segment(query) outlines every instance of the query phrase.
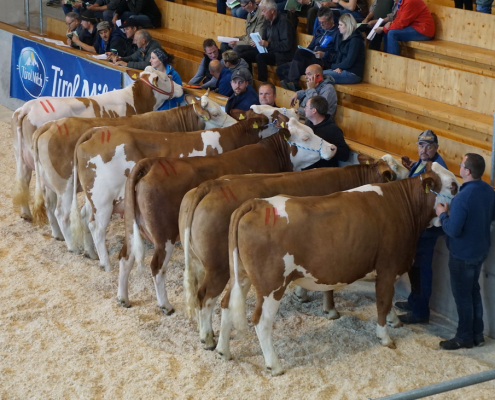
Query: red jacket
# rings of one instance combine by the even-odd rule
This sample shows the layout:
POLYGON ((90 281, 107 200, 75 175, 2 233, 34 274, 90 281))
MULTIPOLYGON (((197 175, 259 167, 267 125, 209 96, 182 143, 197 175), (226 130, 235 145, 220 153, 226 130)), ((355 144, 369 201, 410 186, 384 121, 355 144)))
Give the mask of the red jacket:
POLYGON ((403 29, 410 26, 420 33, 431 38, 435 35, 435 24, 430 12, 423 0, 402 0, 395 18, 388 29, 384 27, 383 30, 387 34, 389 30, 398 29, 403 29))

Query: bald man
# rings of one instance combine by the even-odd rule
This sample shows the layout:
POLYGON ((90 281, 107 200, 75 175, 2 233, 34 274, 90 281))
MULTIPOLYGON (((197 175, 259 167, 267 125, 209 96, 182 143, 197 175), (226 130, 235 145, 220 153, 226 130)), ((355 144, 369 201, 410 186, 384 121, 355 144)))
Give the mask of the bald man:
POLYGON ((327 101, 329 105, 327 114, 331 116, 332 120, 336 110, 337 104, 337 97, 336 92, 332 84, 333 80, 330 76, 323 74, 323 70, 321 66, 317 64, 312 64, 306 68, 305 73, 306 75, 307 89, 297 91, 291 99, 291 107, 294 107, 299 100, 299 106, 298 111, 300 116, 305 116, 305 111, 304 109, 308 100, 313 97, 318 95, 324 97, 327 101))
POLYGON ((220 94, 229 97, 233 94, 231 83, 231 79, 232 71, 221 63, 219 60, 212 60, 209 64, 209 71, 212 76, 217 79, 216 87, 215 91, 220 94))

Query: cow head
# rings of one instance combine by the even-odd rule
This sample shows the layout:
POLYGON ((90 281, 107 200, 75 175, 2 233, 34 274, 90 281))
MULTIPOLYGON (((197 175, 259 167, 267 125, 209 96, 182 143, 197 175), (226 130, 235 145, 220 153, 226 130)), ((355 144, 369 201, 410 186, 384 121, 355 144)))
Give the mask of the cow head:
POLYGON ((276 122, 278 120, 279 122, 283 121, 279 119, 279 115, 285 116, 287 121, 293 117, 298 118, 297 110, 293 109, 281 108, 274 107, 267 105, 253 105, 249 108, 251 108, 251 112, 258 114, 264 115, 269 118, 269 123, 274 125, 271 131, 266 134, 272 134, 276 132, 279 128, 276 122))
POLYGON ((393 181, 402 179, 407 178, 409 171, 390 155, 386 154, 376 161, 373 157, 360 153, 357 158, 360 164, 365 165, 369 165, 373 166, 381 177, 384 182, 393 181))
POLYGON ((193 107, 195 112, 197 116, 205 121, 205 129, 211 129, 225 127, 230 126, 236 123, 237 121, 226 113, 218 104, 208 97, 209 93, 209 88, 207 93, 201 97, 199 101, 194 99, 192 101, 193 107))
POLYGON ((172 82, 168 75, 164 72, 159 71, 150 66, 147 66, 144 71, 140 73, 140 78, 148 82, 153 90, 153 94, 156 99, 154 110, 158 109, 162 105, 164 101, 169 99, 179 97, 183 95, 183 91, 182 86, 172 82))
POLYGON ((386 154, 380 158, 385 161, 386 161, 391 170, 394 172, 396 176, 395 180, 399 180, 404 179, 408 177, 409 169, 408 171, 405 167, 389 154, 386 154))
MULTIPOLYGON (((455 176, 452 172, 443 167, 438 162, 431 163, 429 162, 426 167, 426 172, 421 175, 422 186, 426 193, 433 192, 436 196, 435 203, 433 209, 433 211, 438 203, 450 204, 453 198, 458 192, 460 185, 455 176)), ((440 218, 434 217, 430 222, 430 226, 441 226, 440 218)))
POLYGON ((291 145, 290 154, 290 158, 294 170, 300 170, 313 164, 322 158, 328 160, 332 158, 336 153, 337 149, 336 146, 327 142, 315 135, 311 128, 300 123, 296 118, 291 117, 287 125, 291 136, 285 139, 291 145))

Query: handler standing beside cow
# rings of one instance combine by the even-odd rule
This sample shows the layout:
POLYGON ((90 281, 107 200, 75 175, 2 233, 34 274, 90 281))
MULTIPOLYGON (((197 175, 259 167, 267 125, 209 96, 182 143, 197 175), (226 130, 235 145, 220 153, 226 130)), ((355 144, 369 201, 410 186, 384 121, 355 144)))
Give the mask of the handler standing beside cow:
POLYGON ((484 342, 483 306, 480 291, 479 278, 482 264, 486 260, 491 243, 490 238, 490 229, 491 223, 495 218, 495 193, 489 185, 481 180, 485 167, 485 161, 479 154, 469 153, 464 156, 460 165, 460 175, 464 181, 457 196, 453 200, 449 211, 449 206, 441 203, 436 205, 436 214, 440 218, 443 229, 447 235, 447 246, 449 250, 449 267, 452 292, 455 300, 459 320, 456 334, 453 339, 440 342, 440 348, 447 350, 452 350, 482 346, 484 342))
MULTIPOLYGON (((437 240, 443 233, 442 227, 432 227, 427 229, 422 232, 418 241, 414 263, 408 273, 411 285, 411 291, 407 302, 396 302, 395 306, 401 310, 409 312, 399 316, 400 321, 405 324, 428 323, 430 314, 429 303, 432 291, 432 275, 433 277, 432 264, 434 250, 437 240)), ((420 159, 414 163, 407 157, 402 157, 403 165, 410 170, 409 177, 414 177, 424 173, 427 161, 436 162, 445 168, 447 167, 444 161, 437 151, 439 146, 436 134, 430 130, 426 130, 419 135, 417 145, 420 159)))

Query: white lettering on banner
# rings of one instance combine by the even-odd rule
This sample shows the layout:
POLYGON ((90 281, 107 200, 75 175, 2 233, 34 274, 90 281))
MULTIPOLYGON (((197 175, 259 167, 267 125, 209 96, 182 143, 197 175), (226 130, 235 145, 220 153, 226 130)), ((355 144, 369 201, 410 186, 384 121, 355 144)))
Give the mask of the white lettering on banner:
MULTIPOLYGON (((77 95, 77 91, 80 85, 81 78, 79 74, 75 74, 73 82, 62 79, 64 71, 59 66, 52 65, 52 69, 54 72, 52 91, 52 97, 73 97, 77 95)), ((108 92, 108 84, 92 83, 92 88, 90 93, 90 87, 91 83, 84 78, 80 96, 83 97, 92 96, 108 92)))
POLYGON ((23 66, 21 66, 22 70, 22 79, 30 81, 36 84, 37 86, 42 87, 43 85, 43 79, 42 75, 38 72, 33 71, 29 71, 23 66))

